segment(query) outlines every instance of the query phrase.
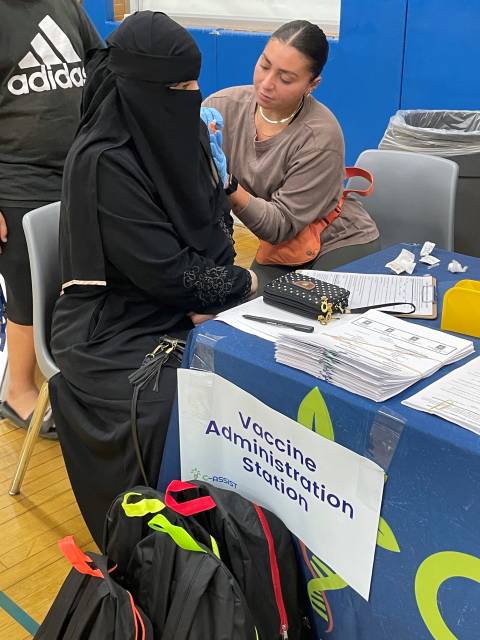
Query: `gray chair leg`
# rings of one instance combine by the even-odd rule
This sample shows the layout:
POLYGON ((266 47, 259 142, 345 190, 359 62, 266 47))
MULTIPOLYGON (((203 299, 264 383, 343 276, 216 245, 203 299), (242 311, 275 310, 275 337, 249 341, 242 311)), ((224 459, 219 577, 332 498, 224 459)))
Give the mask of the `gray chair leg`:
POLYGON ((4 401, 6 397, 9 377, 8 360, 5 364, 5 369, 4 369, 0 387, 0 401, 4 401))
POLYGON ((13 496, 18 494, 29 462, 32 454, 34 446, 38 437, 47 408, 49 399, 48 386, 48 381, 44 381, 41 387, 36 405, 28 429, 22 448, 16 470, 8 493, 13 496))

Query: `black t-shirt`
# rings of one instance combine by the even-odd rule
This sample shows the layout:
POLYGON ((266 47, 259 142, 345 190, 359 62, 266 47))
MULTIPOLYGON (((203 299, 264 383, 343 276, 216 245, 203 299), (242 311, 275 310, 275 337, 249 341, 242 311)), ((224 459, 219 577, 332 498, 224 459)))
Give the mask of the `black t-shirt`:
POLYGON ((35 206, 60 199, 63 165, 78 125, 82 88, 85 82, 84 59, 89 49, 101 46, 101 40, 85 13, 76 0, 0 0, 0 206, 35 206))

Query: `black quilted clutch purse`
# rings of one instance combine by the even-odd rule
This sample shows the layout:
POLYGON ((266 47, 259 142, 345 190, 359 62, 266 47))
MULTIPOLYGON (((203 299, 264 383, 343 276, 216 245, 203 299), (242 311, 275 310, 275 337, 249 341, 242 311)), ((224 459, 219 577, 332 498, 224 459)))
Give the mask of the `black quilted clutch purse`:
POLYGON ((344 313, 348 305, 350 292, 344 288, 304 275, 295 272, 291 272, 272 281, 265 286, 263 298, 266 303, 307 317, 318 319, 322 324, 326 324, 334 313, 344 313))

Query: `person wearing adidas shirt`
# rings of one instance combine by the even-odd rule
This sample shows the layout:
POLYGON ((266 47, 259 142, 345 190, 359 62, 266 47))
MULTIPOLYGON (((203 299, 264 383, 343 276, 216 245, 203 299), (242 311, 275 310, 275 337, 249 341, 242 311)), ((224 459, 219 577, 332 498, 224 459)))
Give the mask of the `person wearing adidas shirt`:
MULTIPOLYGON (((33 344, 31 280, 27 249, 22 224, 23 215, 31 209, 60 200, 63 166, 79 121, 81 97, 85 79, 84 60, 88 51, 101 45, 101 40, 77 0, 0 0, 0 238, 1 242, 0 271, 5 280, 7 298, 9 369, 9 386, 5 401, 0 407, 0 418, 7 418, 19 427, 27 428, 38 394, 34 379, 35 357, 33 344)), ((44 437, 55 437, 53 422, 49 418, 42 427, 44 437)))

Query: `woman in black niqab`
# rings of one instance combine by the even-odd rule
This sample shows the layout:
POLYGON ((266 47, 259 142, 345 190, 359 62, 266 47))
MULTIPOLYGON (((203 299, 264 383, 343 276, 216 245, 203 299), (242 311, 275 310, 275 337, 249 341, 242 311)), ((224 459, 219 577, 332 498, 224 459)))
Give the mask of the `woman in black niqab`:
POLYGON ((154 184, 164 211, 185 243, 198 251, 204 250, 209 240, 213 219, 204 172, 200 171, 208 150, 207 137, 199 144, 201 121, 199 117, 201 99, 200 90, 172 90, 171 85, 198 79, 202 55, 193 39, 186 30, 163 13, 143 11, 124 21, 108 40, 108 49, 96 53, 91 63, 93 71, 85 88, 81 125, 66 164, 63 200, 66 214, 61 220, 71 244, 71 254, 63 260, 64 285, 71 281, 101 282, 105 280, 98 237, 91 235, 91 240, 96 243, 91 252, 86 248, 84 235, 74 224, 97 230, 97 201, 95 189, 91 190, 86 209, 84 193, 85 185, 95 185, 98 157, 105 151, 122 144, 129 138, 146 173, 154 184))
MULTIPOLYGON (((95 540, 101 546, 106 509, 117 494, 144 481, 134 452, 130 416, 132 389, 128 379, 165 334, 184 338, 192 326, 191 314, 209 314, 244 300, 253 291, 251 272, 233 265, 234 255, 229 208, 210 156, 207 131, 199 117, 200 91, 180 88, 199 77, 200 53, 189 33, 163 13, 144 11, 127 18, 108 39, 108 48, 94 52, 88 64, 80 127, 66 162, 60 225, 60 250, 63 292, 55 307, 52 329, 52 351, 61 372, 50 381, 52 408, 71 483, 83 515, 95 540)), ((158 391, 149 388, 141 392, 137 408, 137 428, 148 483, 156 486, 170 411, 176 387, 176 369, 172 363, 162 369, 158 391)))

